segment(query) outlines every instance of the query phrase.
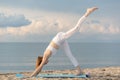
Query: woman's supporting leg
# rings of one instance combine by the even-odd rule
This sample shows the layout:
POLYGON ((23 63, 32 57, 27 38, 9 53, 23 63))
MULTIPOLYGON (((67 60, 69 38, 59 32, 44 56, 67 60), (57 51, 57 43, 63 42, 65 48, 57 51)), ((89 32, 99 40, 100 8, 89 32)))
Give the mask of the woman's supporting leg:
POLYGON ((70 49, 69 45, 66 40, 65 40, 62 47, 63 47, 64 50, 67 56, 70 60, 76 69, 78 71, 74 74, 78 75, 83 73, 81 69, 80 68, 79 64, 75 57, 73 55, 70 49))
POLYGON ((62 47, 63 47, 64 50, 67 56, 75 67, 79 65, 78 61, 76 59, 73 55, 70 49, 69 45, 66 40, 65 40, 62 47))
POLYGON ((87 17, 88 16, 94 11, 99 8, 94 7, 92 8, 88 8, 86 12, 78 21, 75 27, 71 29, 64 34, 64 38, 66 39, 70 37, 75 33, 79 31, 82 23, 84 22, 87 17))

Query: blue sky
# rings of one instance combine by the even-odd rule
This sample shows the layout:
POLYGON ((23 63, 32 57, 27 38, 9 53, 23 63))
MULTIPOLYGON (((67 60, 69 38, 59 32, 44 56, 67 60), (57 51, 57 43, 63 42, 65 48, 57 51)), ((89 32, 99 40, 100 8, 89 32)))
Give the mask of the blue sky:
POLYGON ((88 7, 97 6, 99 9, 89 16, 85 22, 82 25, 80 32, 76 33, 74 36, 69 39, 69 41, 74 42, 120 42, 120 23, 119 25, 120 18, 119 13, 120 15, 120 9, 119 11, 120 5, 119 6, 120 1, 118 0, 0 0, 0 42, 47 42, 45 41, 49 42, 55 35, 57 33, 61 31, 65 31, 64 32, 74 27, 77 22, 77 21, 85 12, 88 7))

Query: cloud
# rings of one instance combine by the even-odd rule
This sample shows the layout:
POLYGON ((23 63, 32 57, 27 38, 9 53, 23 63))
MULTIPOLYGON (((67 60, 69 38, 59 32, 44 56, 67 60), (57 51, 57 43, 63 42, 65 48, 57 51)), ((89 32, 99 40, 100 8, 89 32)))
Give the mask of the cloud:
MULTIPOLYGON (((18 30, 15 34, 15 35, 17 34, 19 35, 24 33, 24 35, 33 34, 45 35, 48 34, 54 34, 60 31, 66 31, 70 29, 75 26, 78 20, 81 15, 75 14, 62 13, 58 12, 59 13, 55 12, 51 12, 34 10, 35 11, 28 9, 22 9, 10 8, 6 7, 8 8, 1 8, 1 9, 4 13, 3 15, 7 18, 8 18, 9 21, 11 15, 14 21, 16 18, 16 24, 18 24, 22 26, 18 26, 14 25, 14 27, 8 28, 10 27, 5 27, 7 28, 6 30, 10 33, 8 34, 13 34, 14 36, 14 32, 11 32, 12 29, 14 31, 15 29, 18 30), (13 15, 15 14, 19 14, 20 15, 13 15), (25 15, 22 15, 20 14, 24 14, 25 15), (7 16, 5 15, 6 13, 7 15, 7 16), (26 16, 27 18, 27 19, 25 18, 26 16), (24 22, 24 26, 23 24, 24 22)), ((120 29, 118 25, 117 27, 115 24, 116 21, 112 21, 115 19, 110 19, 100 18, 96 19, 89 17, 91 18, 88 18, 82 26, 81 28, 81 32, 90 35, 88 34, 93 34, 97 33, 102 34, 118 34, 120 33, 120 29), (112 22, 114 23, 111 23, 112 22)), ((12 23, 8 23, 11 24, 13 26, 13 24, 12 23)), ((4 22, 3 24, 5 24, 4 22)))
POLYGON ((120 34, 120 27, 118 26, 112 25, 114 24, 109 23, 109 20, 108 22, 104 22, 99 20, 90 20, 86 22, 83 26, 83 28, 82 26, 80 31, 87 34, 89 33, 90 34, 97 34, 95 33, 104 34, 110 34, 108 35, 115 34, 120 34))
MULTIPOLYGON (((81 15, 68 13, 52 12, 33 10, 25 9, 7 8, 3 8, 0 13, 2 13, 3 11, 4 14, 0 14, 1 19, 5 21, 4 19, 6 19, 7 26, 4 26, 0 27, 0 41, 6 41, 4 40, 11 41, 15 41, 13 40, 20 41, 40 41, 48 40, 48 41, 57 33, 61 31, 65 32, 70 29, 74 27, 76 24, 78 20, 81 15), (17 26, 12 24, 12 22, 16 22, 17 26), (10 20, 13 21, 9 23, 9 27, 8 25, 8 21, 10 20), (1 16, 3 15, 3 19, 1 16), (16 14, 18 15, 13 15, 16 14), (18 25, 19 23, 19 27, 18 25), (49 40, 48 38, 49 36, 49 40), (21 15, 22 14, 24 15, 21 15), (23 23, 25 24, 22 24, 23 23)), ((116 39, 116 41, 119 37, 120 39, 119 35, 118 37, 112 37, 119 34, 120 34, 120 26, 116 26, 114 22, 117 22, 112 20, 115 20, 113 19, 105 19, 107 18, 102 19, 98 19, 94 17, 93 18, 89 17, 82 25, 80 30, 83 36, 82 37, 79 33, 78 35, 80 35, 81 36, 77 37, 76 41, 80 41, 82 38, 83 37, 83 41, 91 39, 92 42, 93 40, 93 39, 97 41, 98 40, 112 40, 112 38, 116 39), (114 23, 111 23, 112 22, 114 23)), ((74 39, 73 41, 75 41, 75 37, 73 35, 74 39)))
POLYGON ((100 24, 101 22, 97 20, 91 20, 90 23, 95 24, 100 24))
POLYGON ((7 34, 19 36, 23 36, 37 34, 39 35, 54 34, 60 31, 65 31, 73 27, 74 26, 73 24, 73 20, 75 17, 74 18, 73 14, 58 13, 54 12, 41 11, 35 10, 23 9, 9 8, 7 7, 3 8, 5 7, 1 8, 0 9, 1 9, 0 13, 4 13, 2 14, 4 18, 1 19, 4 21, 6 20, 4 19, 9 19, 5 21, 7 22, 5 23, 5 22, 0 25, 4 25, 0 27, 0 34, 3 35, 7 35, 7 34), (17 25, 14 25, 11 23, 14 22, 16 23, 14 24, 17 24, 17 25), (13 21, 8 23, 7 23, 9 20, 13 21), (20 25, 18 26, 18 23, 20 25), (24 22, 24 26, 23 24, 24 22), (8 25, 9 23, 9 27, 8 25), (18 15, 15 15, 16 14, 18 15), (21 15, 22 14, 24 15, 21 15), (16 22, 15 21, 16 19, 16 22))
MULTIPOLYGON (((66 17, 61 18, 61 16, 42 16, 40 17, 38 18, 40 19, 30 19, 31 23, 32 24, 22 26, 20 27, 9 27, 1 29, 0 28, 0 32, 1 36, 3 34, 7 35, 7 34, 19 36, 35 35, 52 35, 57 33, 58 32, 62 31, 64 32, 74 27, 77 21, 76 19, 75 23, 73 22, 72 17, 70 18, 64 18, 66 17)), ((116 27, 110 24, 104 23, 98 20, 94 20, 94 21, 89 20, 85 22, 82 26, 80 31, 82 31, 80 32, 87 35, 100 34, 119 34, 120 32, 120 28, 118 27, 116 27)))
POLYGON ((66 29, 70 27, 67 25, 69 22, 68 20, 64 21, 66 19, 63 19, 59 17, 57 17, 57 18, 52 16, 52 19, 49 15, 49 17, 43 17, 45 16, 41 17, 40 18, 36 20, 37 19, 30 19, 31 23, 32 24, 22 26, 20 27, 12 27, 0 28, 0 34, 3 35, 8 35, 6 34, 17 36, 21 36, 34 35, 32 34, 37 35, 46 35, 47 34, 48 35, 57 33, 57 32, 66 30, 66 29), (64 27, 65 26, 67 27, 64 27))
POLYGON ((24 15, 8 15, 8 16, 3 13, 0 13, 0 26, 1 28, 10 27, 19 27, 27 25, 28 25, 32 22, 30 20, 26 19, 24 15))

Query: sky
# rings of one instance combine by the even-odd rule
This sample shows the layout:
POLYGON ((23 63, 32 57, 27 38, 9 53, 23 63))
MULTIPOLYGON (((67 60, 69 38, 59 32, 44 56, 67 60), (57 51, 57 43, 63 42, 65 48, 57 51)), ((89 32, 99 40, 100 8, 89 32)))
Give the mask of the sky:
POLYGON ((70 29, 74 27, 81 16, 85 13, 87 8, 97 6, 99 9, 90 15, 82 25, 80 31, 81 32, 78 32, 69 39, 68 40, 68 41, 73 42, 120 42, 120 23, 119 25, 120 17, 120 9, 119 11, 120 5, 120 0, 0 0, 0 42, 50 42, 51 39, 59 32, 65 32, 70 29))

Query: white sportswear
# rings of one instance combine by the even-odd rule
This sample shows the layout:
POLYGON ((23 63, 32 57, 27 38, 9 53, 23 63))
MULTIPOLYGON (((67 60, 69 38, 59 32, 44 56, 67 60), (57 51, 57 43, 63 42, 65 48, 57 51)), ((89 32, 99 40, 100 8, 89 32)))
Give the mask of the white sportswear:
MULTIPOLYGON (((63 47, 64 49, 66 54, 71 61, 75 67, 79 65, 79 64, 75 58, 72 54, 72 53, 66 40, 67 39, 73 35, 75 33, 79 31, 81 25, 86 18, 85 16, 82 16, 77 23, 75 27, 64 33, 65 32, 60 32, 54 37, 52 41, 56 43, 59 47, 63 47)), ((51 50, 54 55, 57 51, 57 49, 56 49, 50 45, 46 48, 50 50, 51 50)))

